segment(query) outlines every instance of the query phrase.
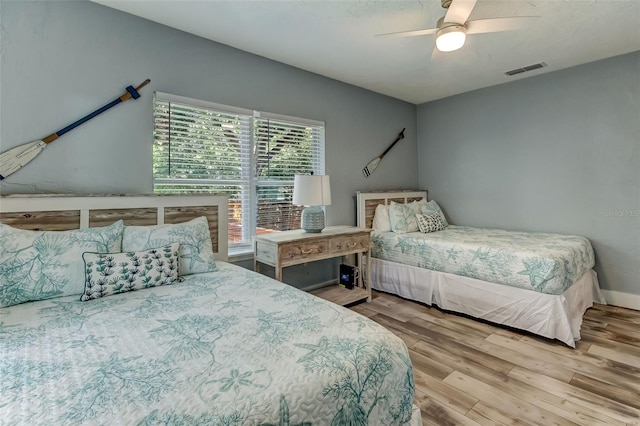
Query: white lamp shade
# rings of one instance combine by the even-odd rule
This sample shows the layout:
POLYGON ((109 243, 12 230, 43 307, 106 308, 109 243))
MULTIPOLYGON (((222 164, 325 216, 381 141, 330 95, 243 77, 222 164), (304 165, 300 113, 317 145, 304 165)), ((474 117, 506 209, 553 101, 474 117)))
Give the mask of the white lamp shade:
POLYGON ((436 41, 436 46, 439 51, 448 52, 460 49, 464 45, 466 38, 466 32, 464 26, 455 25, 446 27, 438 31, 436 41))
POLYGON ((295 175, 294 182, 294 190, 292 203, 295 205, 314 206, 322 206, 331 205, 330 176, 328 175, 295 175))

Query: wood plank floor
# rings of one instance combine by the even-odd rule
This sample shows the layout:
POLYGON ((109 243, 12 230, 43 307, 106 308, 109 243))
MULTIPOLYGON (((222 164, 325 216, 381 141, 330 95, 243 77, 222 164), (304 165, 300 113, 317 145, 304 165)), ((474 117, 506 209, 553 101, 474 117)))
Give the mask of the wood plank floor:
POLYGON ((423 425, 640 425, 640 312, 612 306, 597 305, 586 312, 581 332, 582 339, 574 350, 561 343, 514 330, 496 326, 406 300, 389 294, 374 292, 373 302, 356 305, 351 308, 384 326, 403 339, 408 347, 413 362, 416 393, 415 402, 422 410, 423 425))

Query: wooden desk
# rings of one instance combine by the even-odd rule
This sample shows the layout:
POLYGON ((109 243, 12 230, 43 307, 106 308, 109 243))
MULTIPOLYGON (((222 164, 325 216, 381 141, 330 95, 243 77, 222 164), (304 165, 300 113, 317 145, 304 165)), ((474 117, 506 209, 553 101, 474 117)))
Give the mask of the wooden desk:
POLYGON ((361 270, 364 264, 364 256, 368 257, 370 248, 370 229, 351 226, 331 226, 326 228, 320 233, 307 233, 302 230, 285 231, 259 235, 255 237, 254 256, 254 270, 259 273, 259 262, 275 267, 275 279, 282 281, 282 271, 284 267, 322 260, 356 254, 358 258, 358 264, 361 269, 353 290, 349 290, 338 286, 318 290, 315 294, 341 305, 347 305, 365 299, 371 302, 371 289, 369 284, 370 270, 370 262, 366 261, 366 271, 361 270))

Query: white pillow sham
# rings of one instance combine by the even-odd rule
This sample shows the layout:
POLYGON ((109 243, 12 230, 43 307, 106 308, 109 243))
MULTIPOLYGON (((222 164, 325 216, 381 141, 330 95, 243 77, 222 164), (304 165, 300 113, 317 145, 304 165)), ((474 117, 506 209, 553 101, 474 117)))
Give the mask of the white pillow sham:
POLYGON ((14 228, 0 223, 0 307, 10 306, 30 301, 35 301, 64 296, 82 294, 84 286, 84 265, 82 254, 89 251, 99 253, 120 252, 124 227, 122 219, 109 226, 65 231, 33 231, 14 228))
POLYGON ((122 252, 135 252, 163 246, 176 242, 180 244, 178 252, 179 262, 179 271, 181 276, 206 272, 212 272, 217 270, 207 218, 203 216, 187 222, 175 224, 168 224, 149 226, 125 226, 122 244, 122 252))
POLYGON ((389 215, 391 227, 391 230, 396 233, 403 233, 418 232, 418 226, 415 215, 421 212, 421 204, 415 201, 407 204, 397 203, 391 201, 389 208, 389 215))
POLYGON ((422 213, 427 215, 436 213, 440 216, 443 222, 445 227, 449 225, 444 214, 435 200, 431 200, 422 204, 422 213))
POLYGON ((391 232, 391 227, 389 215, 389 206, 381 204, 376 206, 374 214, 373 222, 372 226, 373 230, 381 232, 391 232))

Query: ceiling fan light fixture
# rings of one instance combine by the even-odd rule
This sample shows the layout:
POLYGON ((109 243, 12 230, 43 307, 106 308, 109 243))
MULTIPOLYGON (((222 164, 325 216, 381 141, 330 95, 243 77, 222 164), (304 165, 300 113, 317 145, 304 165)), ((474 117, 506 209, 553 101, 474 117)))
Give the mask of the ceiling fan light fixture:
POLYGON ((448 52, 458 50, 464 45, 466 38, 466 30, 464 26, 460 25, 451 25, 440 29, 437 33, 436 44, 437 49, 442 52, 448 52))

